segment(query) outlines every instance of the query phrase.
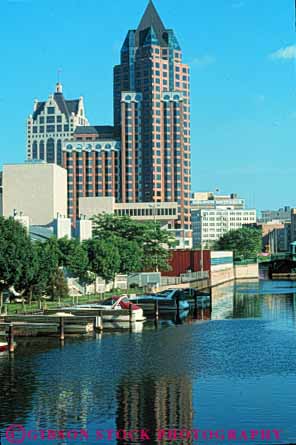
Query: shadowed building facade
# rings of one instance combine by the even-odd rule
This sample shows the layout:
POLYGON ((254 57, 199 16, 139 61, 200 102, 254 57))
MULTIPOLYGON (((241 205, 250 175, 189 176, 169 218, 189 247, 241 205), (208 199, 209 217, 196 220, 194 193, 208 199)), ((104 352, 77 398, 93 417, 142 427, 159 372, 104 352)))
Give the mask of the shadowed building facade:
POLYGON ((114 67, 114 120, 115 130, 121 139, 121 202, 178 202, 178 218, 172 226, 179 240, 180 246, 189 246, 191 242, 190 193, 191 186, 190 159, 190 128, 189 67, 182 62, 182 52, 173 30, 165 28, 151 0, 137 29, 128 32, 121 51, 121 64, 114 67))
POLYGON ((111 126, 81 126, 76 128, 73 137, 64 143, 63 150, 63 164, 67 171, 68 187, 68 215, 72 220, 74 225, 80 214, 79 207, 79 198, 86 197, 114 197, 118 202, 120 199, 120 141, 114 138, 114 128, 111 126))

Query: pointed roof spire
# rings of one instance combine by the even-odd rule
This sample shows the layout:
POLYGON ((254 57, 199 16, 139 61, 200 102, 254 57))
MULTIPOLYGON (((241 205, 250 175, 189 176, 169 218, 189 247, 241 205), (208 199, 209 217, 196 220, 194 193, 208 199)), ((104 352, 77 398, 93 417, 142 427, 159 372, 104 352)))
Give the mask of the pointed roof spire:
POLYGON ((164 25, 156 9, 152 0, 149 0, 149 1, 143 16, 137 29, 137 36, 139 36, 140 32, 141 32, 151 27, 153 28, 156 34, 158 39, 161 43, 161 44, 165 44, 166 43, 163 38, 163 34, 166 30, 164 25))
POLYGON ((157 29, 164 31, 165 31, 165 27, 154 5, 152 0, 149 0, 149 2, 147 6, 143 16, 137 30, 140 31, 152 26, 157 29))

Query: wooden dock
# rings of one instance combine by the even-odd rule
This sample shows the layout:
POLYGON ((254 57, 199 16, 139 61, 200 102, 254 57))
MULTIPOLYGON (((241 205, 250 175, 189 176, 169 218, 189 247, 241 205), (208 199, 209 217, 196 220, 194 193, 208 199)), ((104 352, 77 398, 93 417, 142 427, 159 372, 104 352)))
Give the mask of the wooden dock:
POLYGON ((58 315, 54 316, 40 315, 13 315, 9 316, 4 316, 2 322, 0 322, 0 330, 6 332, 8 336, 28 337, 35 336, 57 336, 63 341, 66 335, 85 335, 102 329, 101 319, 99 316, 93 317, 79 317, 66 315, 62 316, 58 315))

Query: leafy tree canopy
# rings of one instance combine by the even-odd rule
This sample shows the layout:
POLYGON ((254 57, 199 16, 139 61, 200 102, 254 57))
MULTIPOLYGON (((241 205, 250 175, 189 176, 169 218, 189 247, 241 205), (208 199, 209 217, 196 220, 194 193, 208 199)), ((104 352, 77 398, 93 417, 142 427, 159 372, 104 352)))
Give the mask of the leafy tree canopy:
POLYGON ((109 281, 114 280, 116 274, 120 272, 120 254, 116 243, 112 242, 112 238, 105 240, 101 240, 95 239, 89 240, 84 243, 87 249, 88 255, 89 260, 90 270, 104 279, 108 282, 109 281))
POLYGON ((225 250, 234 251, 234 259, 245 259, 257 257, 258 253, 260 253, 262 249, 262 235, 261 230, 256 228, 250 227, 243 227, 236 230, 232 230, 224 234, 214 245, 215 250, 225 250))
POLYGON ((168 270, 169 248, 175 246, 176 241, 169 231, 162 229, 158 223, 154 222, 141 222, 133 220, 129 217, 125 216, 120 216, 105 214, 94 217, 93 235, 96 240, 110 240, 118 249, 120 253, 120 273, 127 273, 146 270, 168 270))
POLYGON ((76 239, 61 238, 57 242, 59 253, 59 265, 67 269, 67 271, 75 277, 79 278, 82 282, 88 282, 89 278, 88 274, 89 262, 88 258, 87 251, 80 242, 76 239))
POLYGON ((24 277, 29 279, 32 272, 30 266, 33 260, 32 253, 32 244, 25 228, 17 221, 12 218, 8 218, 0 217, 0 292, 12 286, 20 285, 24 277))

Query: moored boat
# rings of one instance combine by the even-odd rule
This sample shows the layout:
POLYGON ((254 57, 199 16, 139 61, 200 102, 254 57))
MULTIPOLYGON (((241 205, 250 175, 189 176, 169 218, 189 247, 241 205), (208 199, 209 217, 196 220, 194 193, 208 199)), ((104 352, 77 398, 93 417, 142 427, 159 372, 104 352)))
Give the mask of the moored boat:
POLYGON ((74 315, 100 315, 103 321, 114 322, 133 322, 144 321, 146 318, 143 313, 143 309, 133 302, 129 300, 127 296, 112 296, 103 301, 99 303, 86 304, 68 308, 64 308, 63 311, 67 311, 74 315))
POLYGON ((151 294, 133 297, 129 300, 135 303, 142 308, 145 312, 150 313, 154 311, 156 303, 157 302, 159 312, 164 312, 162 313, 170 312, 183 311, 189 309, 189 302, 185 299, 183 294, 182 289, 169 289, 155 294, 151 294))
MULTIPOLYGON (((1 332, 0 335, 0 353, 3 352, 5 352, 9 350, 9 346, 6 335, 4 332, 1 332)), ((16 346, 15 342, 14 344, 14 348, 16 346)))
POLYGON ((0 352, 3 352, 8 351, 8 343, 3 341, 0 341, 0 352))

